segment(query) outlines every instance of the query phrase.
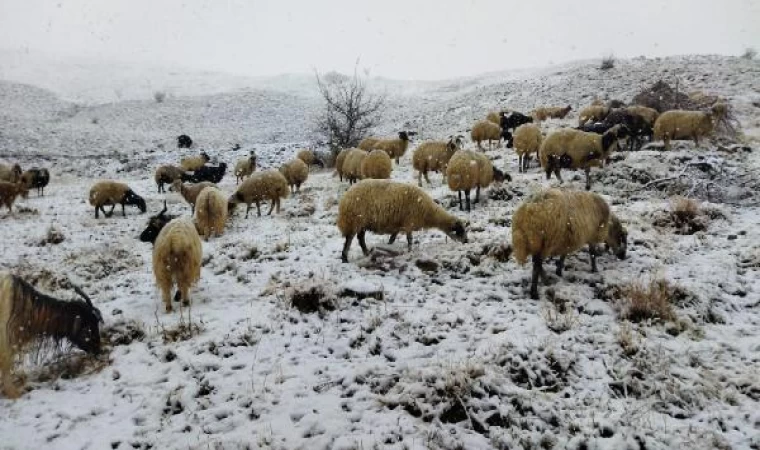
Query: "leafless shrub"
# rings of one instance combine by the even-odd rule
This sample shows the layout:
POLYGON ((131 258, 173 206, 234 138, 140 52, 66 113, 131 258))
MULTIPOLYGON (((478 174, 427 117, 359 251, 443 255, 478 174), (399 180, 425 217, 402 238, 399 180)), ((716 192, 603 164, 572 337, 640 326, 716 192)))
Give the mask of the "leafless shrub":
POLYGON ((166 92, 162 91, 156 91, 153 93, 153 97, 157 104, 158 103, 163 103, 165 100, 167 95, 166 92))
POLYGON ((753 60, 757 55, 757 50, 751 47, 747 47, 741 56, 741 58, 748 60, 753 60))
POLYGON ((373 94, 367 89, 366 79, 361 77, 355 66, 354 75, 350 77, 333 72, 321 76, 316 72, 316 79, 320 94, 324 101, 324 109, 317 119, 315 131, 326 139, 334 155, 342 148, 355 147, 368 131, 378 123, 380 114, 385 104, 386 99, 384 95, 373 94))
POLYGON ((671 298, 673 295, 674 289, 666 279, 652 279, 647 282, 633 282, 627 285, 621 287, 621 308, 622 306, 621 318, 629 320, 633 322, 639 322, 650 319, 664 321, 672 321, 676 319, 676 315, 671 304, 671 298))
POLYGON ((609 55, 603 57, 601 62, 600 69, 604 71, 609 70, 615 67, 615 64, 616 60, 613 54, 609 54, 609 55))

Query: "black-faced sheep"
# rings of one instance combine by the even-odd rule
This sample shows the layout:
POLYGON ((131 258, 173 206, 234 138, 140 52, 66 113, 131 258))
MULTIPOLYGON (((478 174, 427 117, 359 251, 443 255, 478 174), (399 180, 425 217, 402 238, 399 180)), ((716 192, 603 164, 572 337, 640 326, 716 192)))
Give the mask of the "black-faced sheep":
POLYGON ((361 179, 361 164, 364 158, 369 154, 367 151, 359 149, 350 149, 348 152, 342 165, 343 176, 352 184, 361 179))
POLYGON ((235 166, 236 185, 245 178, 251 175, 256 169, 256 163, 257 159, 255 153, 251 150, 249 157, 242 159, 238 160, 235 166))
POLYGON ((598 194, 583 192, 565 191, 550 189, 529 197, 514 213, 512 221, 512 245, 515 258, 520 265, 525 264, 529 256, 532 256, 533 268, 530 295, 532 299, 538 299, 538 279, 545 277, 542 264, 546 258, 558 256, 557 273, 561 277, 565 256, 578 250, 585 245, 589 246, 592 271, 596 272, 597 243, 606 243, 618 258, 624 259, 627 247, 627 232, 619 221, 610 211, 608 204, 598 194))
POLYGON ((203 182, 194 184, 184 183, 179 180, 175 180, 171 185, 169 189, 170 191, 177 192, 190 204, 192 213, 194 213, 196 200, 202 190, 207 187, 216 187, 215 183, 207 182, 203 182))
POLYGON ((476 194, 475 203, 479 203, 479 195, 481 190, 486 188, 494 181, 501 182, 510 177, 494 167, 488 157, 482 154, 468 150, 460 150, 454 154, 449 162, 447 169, 447 180, 449 188, 453 191, 457 192, 460 210, 465 209, 462 200, 462 192, 466 201, 466 211, 471 211, 470 200, 470 193, 472 189, 476 189, 476 194))
POLYGON ((187 135, 184 134, 177 137, 177 144, 178 148, 191 148, 191 147, 193 143, 192 139, 187 135))
POLYGON ((543 137, 540 129, 537 125, 529 124, 523 124, 516 129, 514 133, 513 142, 514 149, 518 156, 518 172, 527 172, 529 162, 531 158, 531 154, 535 153, 538 158, 541 143, 543 137))
POLYGON ((180 162, 180 167, 185 171, 194 172, 202 167, 211 160, 208 154, 202 151, 199 155, 190 157, 182 158, 180 162))
POLYGON ((481 142, 483 141, 487 141, 490 149, 492 148, 492 141, 497 141, 497 146, 501 145, 501 139, 503 138, 507 140, 511 140, 511 134, 505 131, 503 133, 500 125, 487 121, 478 121, 473 126, 470 132, 470 134, 472 141, 477 143, 478 148, 482 149, 481 142))
POLYGON ((628 135, 628 149, 632 151, 640 149, 643 144, 643 139, 651 140, 653 135, 653 130, 644 117, 636 113, 630 111, 624 108, 612 109, 603 122, 609 126, 621 125, 628 135))
POLYGON ((589 122, 600 122, 604 120, 610 112, 610 108, 606 106, 592 106, 594 105, 583 108, 579 114, 579 119, 578 126, 580 127, 589 122))
POLYGON ((397 164, 400 162, 400 158, 404 155, 408 147, 409 141, 409 134, 404 131, 400 131, 397 139, 366 138, 359 144, 358 148, 367 151, 378 149, 385 151, 391 158, 395 159, 397 164))
POLYGON ((6 206, 11 214, 13 212, 12 207, 17 197, 21 195, 23 199, 28 197, 28 188, 23 182, 12 183, 0 181, 0 206, 6 206))
POLYGON ((366 157, 362 159, 360 166, 361 179, 388 179, 391 177, 392 167, 392 161, 389 155, 384 150, 377 149, 368 153, 366 157))
POLYGON ((309 149, 302 149, 297 153, 296 157, 302 161, 306 164, 308 169, 315 165, 324 168, 324 163, 315 152, 309 149))
POLYGON ((13 365, 16 355, 25 349, 31 342, 48 339, 57 342, 67 340, 80 349, 90 354, 97 355, 101 350, 99 326, 102 321, 101 313, 93 305, 91 301, 79 288, 75 288, 85 301, 63 301, 39 292, 24 280, 4 271, 0 276, 0 373, 4 395, 9 398, 17 398, 20 393, 18 387, 13 384, 13 365))
POLYGON ((350 188, 340 200, 337 225, 345 241, 341 255, 342 262, 348 262, 348 251, 355 235, 358 239, 359 243, 365 256, 370 254, 365 242, 365 232, 370 231, 377 234, 391 234, 389 243, 393 243, 399 233, 406 233, 409 250, 412 244, 412 232, 429 228, 437 228, 456 241, 467 242, 466 232, 463 221, 451 215, 438 205, 420 188, 412 185, 385 180, 363 180, 350 188))
POLYGON ((16 163, 10 166, 4 164, 0 164, 0 181, 3 181, 11 183, 17 183, 20 179, 22 175, 22 171, 20 165, 16 163))
POLYGON ((268 171, 259 172, 246 179, 237 189, 237 190, 228 200, 231 209, 234 209, 234 205, 241 203, 247 204, 246 217, 247 219, 252 203, 256 203, 257 213, 261 217, 260 203, 264 201, 271 201, 271 205, 268 215, 271 215, 275 207, 278 215, 280 211, 280 202, 282 198, 287 198, 289 191, 288 182, 284 176, 277 170, 266 170, 268 171))
POLYGON ((529 123, 532 123, 534 119, 530 116, 525 115, 519 112, 514 111, 507 115, 503 115, 500 122, 500 125, 502 129, 507 131, 514 130, 521 125, 529 123))
POLYGON ((713 123, 711 112, 675 110, 663 112, 654 124, 654 138, 658 140, 663 140, 665 149, 670 150, 670 140, 693 140, 698 147, 700 138, 709 136, 713 130, 713 123))
POLYGON ((220 183, 226 173, 227 163, 222 162, 217 166, 212 166, 204 165, 196 170, 189 176, 189 180, 195 183, 205 182, 220 183))
POLYGON ((171 295, 172 286, 176 285, 178 289, 175 295, 175 300, 180 300, 183 305, 190 305, 189 289, 200 280, 202 256, 202 243, 194 222, 189 218, 178 218, 166 214, 166 203, 163 210, 157 215, 150 218, 148 225, 139 237, 142 242, 151 242, 153 246, 153 270, 156 283, 161 291, 162 300, 167 313, 172 312, 171 295))
POLYGON ((157 168, 154 177, 157 187, 158 193, 166 192, 164 185, 168 184, 171 185, 175 180, 186 181, 190 179, 190 174, 186 173, 182 168, 172 165, 162 165, 157 168))
POLYGON ((95 207, 95 218, 99 218, 99 211, 103 212, 105 217, 111 217, 117 204, 121 204, 123 217, 126 217, 125 206, 130 205, 138 207, 141 213, 145 213, 147 209, 145 200, 137 194, 126 184, 108 180, 96 182, 91 188, 89 194, 89 203, 95 207), (107 213, 103 207, 110 204, 111 210, 107 213))
POLYGON ((50 178, 50 174, 48 170, 44 168, 31 168, 23 173, 20 178, 22 183, 26 185, 27 188, 32 188, 36 189, 39 196, 44 196, 44 188, 49 184, 50 178))
POLYGON ((564 119, 567 115, 573 108, 569 105, 565 107, 541 107, 537 108, 532 111, 531 115, 535 121, 540 122, 544 121, 550 118, 564 119))
POLYGON ((422 179, 423 175, 429 186, 431 184, 427 174, 431 171, 443 173, 443 181, 446 182, 446 170, 451 157, 462 147, 462 138, 458 136, 452 137, 447 141, 428 141, 421 144, 415 149, 412 160, 414 169, 418 171, 418 186, 422 187, 422 179))
POLYGON ((621 127, 615 126, 602 135, 567 128, 554 131, 542 143, 539 154, 541 163, 546 172, 547 180, 554 173, 558 180, 562 183, 560 172, 561 168, 576 169, 583 168, 586 176, 586 190, 590 190, 590 170, 591 166, 602 167, 611 152, 617 147, 621 127))
POLYGON ((291 193, 300 192, 301 185, 307 180, 309 173, 309 167, 301 158, 296 158, 282 165, 279 170, 287 181, 290 187, 291 193))
POLYGON ((211 186, 203 189, 198 196, 196 200, 195 217, 196 226, 200 235, 206 240, 211 236, 221 236, 224 231, 226 222, 228 218, 228 200, 219 188, 211 186))

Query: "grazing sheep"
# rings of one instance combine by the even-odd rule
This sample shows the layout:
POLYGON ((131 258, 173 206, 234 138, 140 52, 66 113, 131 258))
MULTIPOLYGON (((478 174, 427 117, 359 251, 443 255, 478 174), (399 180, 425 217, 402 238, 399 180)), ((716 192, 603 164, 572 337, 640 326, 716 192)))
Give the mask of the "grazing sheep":
POLYGON ((309 167, 301 158, 296 158, 282 165, 279 170, 286 179, 291 190, 291 193, 300 192, 300 186, 307 180, 309 172, 309 167))
POLYGON ((361 179, 361 164, 363 160, 369 153, 366 151, 359 149, 350 149, 345 158, 342 167, 343 176, 352 184, 361 179))
POLYGON ((580 127, 590 121, 593 122, 600 122, 604 120, 610 112, 610 108, 606 106, 589 106, 582 109, 579 114, 579 121, 578 126, 580 127))
POLYGON ((404 155, 408 147, 409 141, 409 136, 407 132, 403 131, 398 133, 399 138, 395 139, 367 138, 360 143, 358 148, 367 151, 375 149, 385 150, 391 158, 394 158, 397 164, 400 162, 400 158, 404 155))
POLYGON ((13 183, 17 183, 20 179, 22 175, 22 171, 20 165, 16 163, 10 166, 4 164, 0 164, 0 181, 3 181, 13 183))
POLYGON ((489 149, 492 149, 492 141, 497 141, 497 146, 501 146, 501 139, 503 138, 507 140, 511 140, 511 135, 507 132, 502 132, 502 128, 500 126, 489 121, 478 121, 473 126, 470 133, 472 141, 477 143, 478 148, 482 149, 481 142, 484 141, 488 141, 489 149))
POLYGON ((161 291, 162 299, 167 313, 172 312, 171 295, 172 288, 175 284, 178 290, 175 295, 175 301, 181 301, 184 306, 190 305, 189 289, 200 280, 202 256, 202 243, 194 222, 189 218, 178 218, 172 215, 166 215, 166 203, 163 210, 157 215, 150 218, 147 226, 140 236, 141 242, 151 242, 153 246, 153 271, 156 283, 161 291))
POLYGON ((28 188, 36 188, 39 196, 44 196, 44 188, 49 184, 50 178, 50 174, 48 170, 44 168, 31 168, 22 174, 20 180, 28 188))
POLYGON ((184 134, 177 137, 177 144, 178 148, 191 148, 191 147, 193 143, 192 139, 187 135, 184 134))
POLYGON ((527 172, 529 162, 531 158, 531 154, 535 153, 538 160, 541 142, 543 137, 540 129, 537 125, 529 124, 523 124, 515 130, 513 139, 515 152, 518 154, 518 172, 527 172))
POLYGON ((428 185, 432 184, 428 177, 428 171, 439 172, 443 173, 443 182, 446 182, 446 171, 450 158, 462 147, 462 138, 459 136, 452 137, 447 141, 430 141, 424 142, 417 147, 413 155, 412 161, 414 169, 418 171, 418 186, 422 187, 422 176, 427 181, 428 185))
POLYGON ((549 118, 553 118, 564 119, 567 115, 573 108, 569 105, 565 107, 544 107, 536 108, 531 114, 534 120, 540 122, 547 120, 549 118))
POLYGON ((343 181, 344 173, 343 166, 344 168, 344 162, 348 153, 353 149, 349 148, 347 149, 342 149, 337 155, 335 159, 335 168, 341 182, 343 181))
POLYGON ((385 151, 377 149, 370 152, 362 160, 360 166, 361 179, 388 179, 391 177, 392 167, 392 161, 389 155, 385 151))
POLYGON ((171 185, 174 181, 178 180, 185 181, 189 179, 189 175, 180 167, 172 165, 162 165, 157 168, 154 177, 157 187, 158 193, 166 192, 164 185, 167 184, 171 185))
POLYGON ((670 140, 683 140, 692 139, 698 147, 700 137, 705 137, 711 134, 713 130, 712 114, 710 112, 675 110, 671 110, 663 113, 659 116, 654 126, 654 138, 658 140, 663 140, 665 149, 670 150, 670 140))
POLYGON ((256 173, 247 179, 239 186, 237 190, 228 200, 232 208, 239 203, 244 203, 247 205, 246 216, 247 219, 252 203, 256 203, 257 213, 261 217, 260 202, 270 200, 271 205, 268 215, 271 215, 274 207, 279 215, 280 209, 280 200, 288 196, 288 182, 284 176, 277 170, 268 170, 262 172, 256 173))
POLYGON ((216 187, 215 183, 208 182, 204 182, 193 184, 184 183, 180 180, 175 180, 170 186, 170 191, 177 192, 190 204, 192 213, 194 213, 196 200, 201 191, 207 187, 216 187))
POLYGON ((502 110, 498 112, 489 112, 487 115, 486 120, 498 125, 501 125, 502 119, 506 114, 507 112, 506 110, 502 110))
POLYGON ((654 127, 655 122, 659 116, 659 112, 655 109, 644 106, 638 105, 632 105, 625 108, 628 111, 634 114, 637 114, 641 116, 646 120, 650 127, 654 127))
POLYGON ((484 189, 490 185, 492 181, 502 182, 508 176, 498 169, 494 168, 490 160, 483 154, 467 150, 462 150, 455 153, 450 160, 447 169, 447 181, 450 189, 458 193, 458 197, 460 210, 464 209, 462 201, 462 195, 463 191, 466 201, 466 210, 470 212, 470 191, 476 188, 476 198, 474 203, 478 203, 481 188, 484 189))
POLYGON ((190 157, 182 158, 180 162, 181 170, 188 171, 196 171, 202 167, 211 160, 208 154, 202 151, 199 155, 190 157))
POLYGON ((324 168, 324 163, 314 151, 307 149, 302 149, 297 153, 296 157, 305 163, 310 170, 313 165, 317 165, 320 167, 324 168))
POLYGON ((466 232, 462 221, 451 215, 436 203, 420 188, 412 185, 386 180, 363 180, 350 188, 340 200, 337 225, 345 240, 341 256, 342 262, 348 262, 348 251, 355 235, 365 256, 370 254, 365 242, 365 232, 370 231, 377 234, 391 234, 389 244, 394 243, 398 233, 406 233, 408 246, 411 251, 412 241, 412 232, 428 228, 437 228, 456 241, 467 242, 466 232))
POLYGON ((651 140, 653 135, 653 130, 644 117, 636 113, 634 113, 624 108, 618 108, 612 110, 605 119, 604 123, 609 126, 621 125, 628 135, 628 149, 632 151, 640 149, 643 144, 643 139, 651 140))
POLYGON ((78 348, 92 355, 98 355, 101 350, 100 332, 99 327, 103 320, 100 312, 77 286, 73 289, 85 300, 62 301, 38 291, 28 283, 19 277, 3 271, 0 275, 0 377, 2 377, 2 389, 5 396, 12 399, 20 396, 19 388, 13 384, 13 365, 15 357, 34 341, 52 340, 57 343, 65 339, 78 348))
POLYGON ((195 219, 197 228, 200 235, 206 240, 212 235, 219 236, 223 234, 228 215, 228 206, 227 199, 224 195, 221 190, 216 187, 211 186, 203 189, 198 196, 196 200, 195 219))
POLYGON ((525 115, 521 113, 515 111, 507 115, 502 116, 500 123, 501 128, 506 131, 514 130, 521 125, 529 123, 532 123, 534 119, 530 116, 525 115))
POLYGON ((226 173, 227 163, 222 162, 217 166, 211 166, 205 165, 196 170, 188 177, 190 181, 196 183, 205 182, 220 183, 226 173))
POLYGON ((586 190, 590 190, 590 168, 602 166, 609 155, 618 144, 618 140, 621 134, 620 126, 616 126, 601 135, 567 128, 554 131, 542 142, 539 154, 541 165, 545 170, 547 179, 551 176, 552 170, 561 184, 560 169, 565 168, 577 169, 584 168, 586 177, 586 190))
POLYGON ((125 206, 130 205, 137 206, 141 213, 145 213, 147 208, 145 200, 134 192, 128 185, 110 180, 103 180, 95 183, 91 188, 89 194, 89 203, 95 207, 95 219, 99 218, 99 211, 102 211, 105 217, 111 217, 117 204, 121 204, 123 217, 126 217, 125 206), (107 214, 104 208, 107 205, 111 205, 111 209, 107 214))
POLYGON ((251 151, 249 157, 240 160, 236 163, 234 172, 236 177, 236 185, 245 178, 251 175, 256 169, 256 163, 257 159, 254 151, 251 151))
POLYGON ((12 183, 0 181, 0 206, 5 205, 11 214, 13 212, 12 207, 19 194, 24 198, 28 198, 28 188, 23 182, 12 183))
POLYGON ((596 272, 597 244, 605 242, 618 258, 624 259, 627 247, 627 232, 617 218, 612 214, 608 205, 602 197, 593 193, 549 189, 529 197, 513 214, 512 225, 512 247, 517 262, 522 265, 527 262, 528 256, 532 256, 533 268, 530 295, 532 299, 538 299, 538 278, 545 278, 542 263, 547 258, 558 256, 556 275, 561 276, 566 255, 575 252, 585 245, 589 246, 592 272, 596 272))

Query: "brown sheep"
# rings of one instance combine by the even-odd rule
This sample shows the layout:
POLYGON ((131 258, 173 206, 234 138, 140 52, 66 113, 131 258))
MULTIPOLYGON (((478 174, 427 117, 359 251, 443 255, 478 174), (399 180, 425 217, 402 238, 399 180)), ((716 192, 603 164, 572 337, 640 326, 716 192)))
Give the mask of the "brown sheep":
POLYGON ((392 162, 390 156, 385 151, 377 149, 368 153, 366 157, 362 159, 360 166, 361 178, 364 179, 388 179, 391 177, 392 167, 392 162))
POLYGON ((423 175, 429 186, 431 184, 427 174, 431 171, 443 173, 443 182, 446 183, 446 171, 450 158, 461 148, 462 142, 461 136, 451 138, 447 141, 428 141, 421 144, 415 149, 412 160, 414 169, 418 171, 418 186, 422 187, 422 179, 423 175))
POLYGON ((179 180, 175 180, 170 186, 169 191, 177 192, 191 205, 191 212, 195 213, 195 206, 196 200, 201 191, 207 187, 216 187, 216 184, 206 181, 193 184, 183 182, 179 180))
POLYGON ((211 236, 221 236, 224 231, 226 222, 228 218, 228 204, 227 199, 219 188, 213 186, 204 188, 197 197, 196 202, 195 217, 196 227, 201 237, 206 240, 211 236))
POLYGON ((0 204, 8 207, 9 213, 13 213, 12 207, 18 195, 21 195, 23 199, 28 197, 28 187, 23 183, 12 183, 0 181, 0 204))
POLYGON ((125 205, 130 205, 137 206, 141 213, 145 213, 147 209, 145 200, 134 192, 128 185, 110 180, 103 180, 95 183, 91 188, 89 195, 89 203, 95 207, 95 218, 99 218, 99 211, 102 211, 105 217, 111 217, 117 204, 121 204, 123 217, 126 217, 125 209, 125 205), (107 213, 103 207, 110 204, 111 210, 107 213))
POLYGON ((300 192, 300 186, 307 180, 309 172, 309 166, 300 158, 296 158, 282 165, 279 169, 287 181, 292 193, 300 192))
POLYGON ((698 147, 700 137, 705 137, 710 135, 713 130, 712 112, 674 110, 664 112, 660 115, 655 123, 654 130, 654 138, 658 140, 663 140, 665 149, 670 150, 670 140, 680 140, 691 139, 698 147))
POLYGON ((176 180, 180 180, 184 181, 186 175, 183 169, 177 166, 171 165, 161 165, 156 170, 154 177, 157 187, 158 193, 165 192, 164 184, 172 184, 176 180))
POLYGON ((267 200, 271 201, 271 205, 268 215, 271 215, 275 207, 278 214, 280 213, 280 202, 282 198, 286 198, 289 192, 288 181, 278 170, 268 170, 253 174, 243 182, 229 199, 230 212, 238 202, 247 204, 246 217, 247 218, 252 204, 255 202, 258 216, 261 216, 260 203, 267 200))

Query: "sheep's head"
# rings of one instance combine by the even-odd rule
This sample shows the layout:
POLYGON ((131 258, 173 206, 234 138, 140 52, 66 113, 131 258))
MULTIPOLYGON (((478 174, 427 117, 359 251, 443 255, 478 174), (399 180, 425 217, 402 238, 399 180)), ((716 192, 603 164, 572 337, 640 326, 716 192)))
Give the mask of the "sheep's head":
POLYGON ((399 139, 403 140, 404 141, 409 141, 409 135, 406 131, 402 131, 398 133, 399 139))
POLYGON ((75 286, 74 289, 79 295, 83 297, 84 301, 72 301, 67 304, 69 311, 74 318, 74 321, 70 329, 69 340, 77 347, 86 352, 97 356, 101 350, 100 332, 99 327, 103 320, 101 313, 92 303, 90 299, 80 288, 75 286))
POLYGON ((145 200, 130 189, 125 193, 124 198, 124 203, 128 205, 132 205, 137 206, 141 213, 145 213, 147 209, 145 200))
POLYGON ((149 219, 148 224, 144 231, 141 234, 139 238, 141 242, 150 242, 154 244, 157 237, 162 229, 172 220, 178 216, 166 214, 167 210, 166 200, 164 201, 164 207, 158 215, 153 216, 149 219))
POLYGON ((627 231, 617 217, 613 215, 611 215, 608 227, 605 243, 607 250, 611 249, 615 256, 622 260, 626 258, 627 246, 627 231))
POLYGON ((210 161, 210 157, 209 156, 205 151, 201 151, 200 156, 206 161, 204 162, 208 162, 210 161))
POLYGON ((446 235, 454 240, 463 243, 468 243, 465 227, 465 223, 460 220, 455 220, 452 225, 447 228, 442 230, 446 235))
POLYGON ((500 170, 495 167, 493 167, 493 177, 494 181, 500 183, 505 181, 512 181, 511 176, 500 170))

